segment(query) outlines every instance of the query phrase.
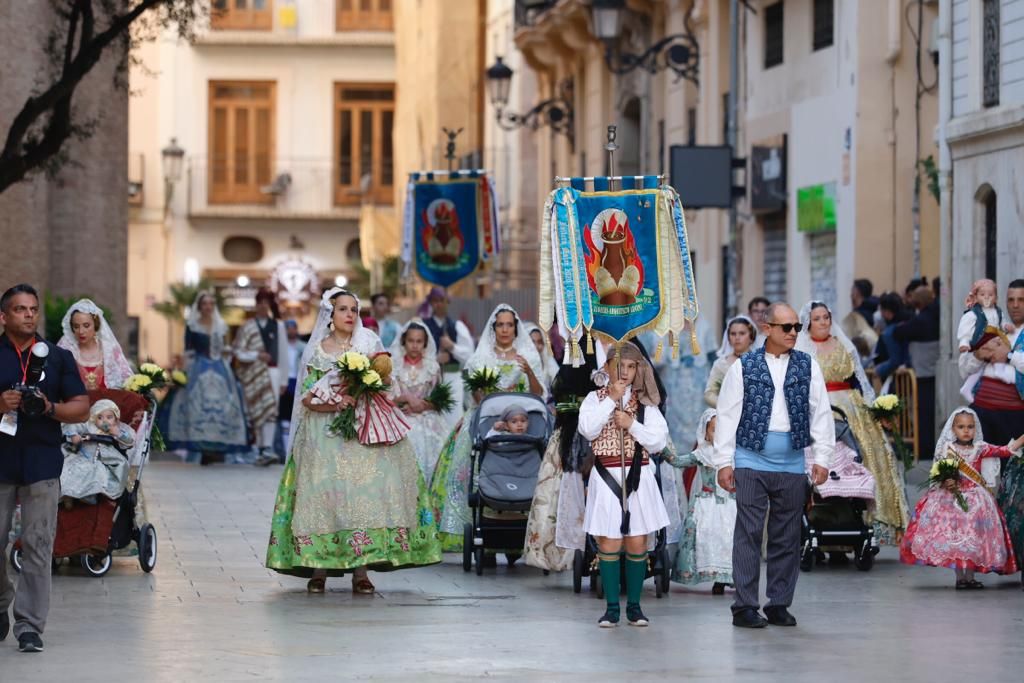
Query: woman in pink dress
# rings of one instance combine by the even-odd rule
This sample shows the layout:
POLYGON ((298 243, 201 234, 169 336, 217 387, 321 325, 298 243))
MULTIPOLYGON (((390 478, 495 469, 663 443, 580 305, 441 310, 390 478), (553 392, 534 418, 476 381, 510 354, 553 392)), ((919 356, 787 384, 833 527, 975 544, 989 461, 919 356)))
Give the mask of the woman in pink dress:
POLYGON ((940 486, 933 486, 918 503, 900 547, 901 562, 951 568, 956 571, 956 589, 981 589, 984 585, 974 579, 974 572, 1008 574, 1017 572, 1011 541, 1004 518, 992 493, 971 479, 983 480, 980 473, 982 459, 1019 457, 1024 446, 1024 435, 1003 446, 993 446, 984 442, 980 422, 972 409, 962 407, 955 410, 948 420, 936 446, 935 459, 944 458, 949 450, 954 451, 978 476, 961 476, 958 483, 948 480, 940 486), (967 511, 960 508, 953 490, 957 485, 966 503, 967 511))

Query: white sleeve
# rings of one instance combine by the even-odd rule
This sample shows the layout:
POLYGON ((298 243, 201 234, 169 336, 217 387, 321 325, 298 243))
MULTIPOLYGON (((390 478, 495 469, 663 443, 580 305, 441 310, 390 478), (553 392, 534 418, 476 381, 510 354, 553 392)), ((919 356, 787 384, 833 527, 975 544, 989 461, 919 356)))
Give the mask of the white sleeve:
POLYGON ((1009 354, 1007 362, 1016 372, 1024 372, 1024 351, 1017 351, 1009 354))
POLYGON ((959 343, 966 339, 969 342, 973 335, 976 322, 975 316, 972 312, 968 312, 963 314, 958 323, 957 330, 957 339, 959 343))
POLYGON ((580 406, 578 428, 578 432, 590 442, 598 437, 610 418, 616 406, 614 401, 609 398, 599 399, 597 392, 590 392, 580 406))
POLYGON ((452 350, 451 354, 457 362, 461 364, 465 363, 474 352, 474 346, 472 337, 467 327, 460 321, 456 321, 455 324, 456 333, 455 346, 452 350))
MULTIPOLYGON (((250 363, 255 362, 258 358, 258 351, 242 348, 242 340, 246 338, 245 329, 244 325, 239 331, 234 340, 234 356, 239 362, 246 363, 250 363)), ((251 323, 247 322, 246 326, 251 323)))
POLYGON ((821 369, 817 362, 812 359, 811 380, 809 396, 810 410, 810 432, 814 464, 827 468, 831 466, 835 448, 835 426, 826 386, 821 369))
POLYGON ((666 448, 668 441, 668 427, 664 417, 657 407, 647 406, 644 412, 644 423, 635 420, 628 431, 640 445, 650 454, 658 454, 666 448))
POLYGON ((741 414, 744 395, 744 390, 742 374, 742 363, 734 362, 725 374, 719 394, 717 404, 717 414, 714 446, 713 463, 716 469, 733 466, 736 446, 736 434, 741 414))
POLYGON ((973 352, 968 351, 959 353, 958 364, 961 379, 965 379, 980 370, 985 365, 985 361, 980 360, 974 356, 973 352))

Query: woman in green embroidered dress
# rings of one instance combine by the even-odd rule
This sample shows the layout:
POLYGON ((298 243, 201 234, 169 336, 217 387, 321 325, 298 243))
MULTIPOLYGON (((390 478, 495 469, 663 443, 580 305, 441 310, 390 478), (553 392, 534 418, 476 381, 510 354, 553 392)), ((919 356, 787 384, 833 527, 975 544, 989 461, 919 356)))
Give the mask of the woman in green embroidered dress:
POLYGON ((366 575, 368 569, 382 571, 438 563, 441 559, 440 544, 422 476, 411 443, 404 438, 390 445, 363 445, 358 438, 347 440, 330 432, 328 426, 338 413, 355 401, 347 395, 337 401, 320 402, 310 392, 346 351, 356 351, 370 357, 385 350, 376 334, 363 328, 358 315, 359 301, 353 294, 336 287, 323 294, 316 327, 303 355, 297 383, 303 399, 295 404, 290 458, 283 473, 276 500, 267 555, 267 567, 284 574, 309 577, 308 592, 324 592, 326 577, 352 573, 353 593, 373 594, 375 588, 366 575))

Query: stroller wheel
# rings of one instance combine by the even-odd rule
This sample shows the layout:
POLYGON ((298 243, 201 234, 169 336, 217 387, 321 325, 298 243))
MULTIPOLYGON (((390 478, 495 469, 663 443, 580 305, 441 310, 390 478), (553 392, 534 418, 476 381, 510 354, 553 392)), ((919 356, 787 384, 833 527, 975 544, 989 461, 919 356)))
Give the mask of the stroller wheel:
POLYGON ((584 558, 584 553, 580 550, 576 550, 574 554, 573 563, 573 589, 574 593, 580 593, 582 589, 582 585, 584 558))
POLYGON ((473 543, 473 525, 467 522, 464 526, 463 551, 462 569, 466 572, 472 571, 473 553, 474 546, 473 543))
POLYGON ((15 546, 11 551, 9 557, 11 565, 17 573, 21 573, 23 568, 22 563, 22 550, 15 546))
POLYGON ((482 546, 476 546, 474 549, 474 559, 476 566, 476 572, 477 576, 482 576, 484 567, 484 550, 482 546))
POLYGON ((81 556, 81 565, 90 575, 97 578, 105 575, 110 569, 112 565, 112 557, 109 552, 99 555, 85 554, 81 556))
POLYGON ((800 564, 800 569, 805 572, 809 572, 813 570, 815 559, 815 552, 813 548, 811 548, 810 544, 806 544, 801 551, 800 564))
POLYGON ((855 557, 855 565, 858 570, 863 571, 870 571, 872 568, 874 563, 875 557, 873 550, 869 544, 865 544, 855 557))
POLYGON ((145 524, 139 531, 138 541, 139 559, 140 566, 144 572, 148 573, 152 571, 155 567, 157 559, 157 536, 154 527, 150 524, 145 524))

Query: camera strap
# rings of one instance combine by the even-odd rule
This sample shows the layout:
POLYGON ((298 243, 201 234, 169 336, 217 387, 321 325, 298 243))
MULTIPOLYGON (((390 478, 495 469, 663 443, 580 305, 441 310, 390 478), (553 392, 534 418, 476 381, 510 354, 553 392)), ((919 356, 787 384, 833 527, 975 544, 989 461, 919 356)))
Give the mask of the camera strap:
POLYGON ((22 360, 22 351, 15 343, 14 347, 18 358, 22 373, 21 384, 25 384, 27 380, 27 373, 31 359, 31 346, 27 352, 26 352, 24 360, 22 360))

